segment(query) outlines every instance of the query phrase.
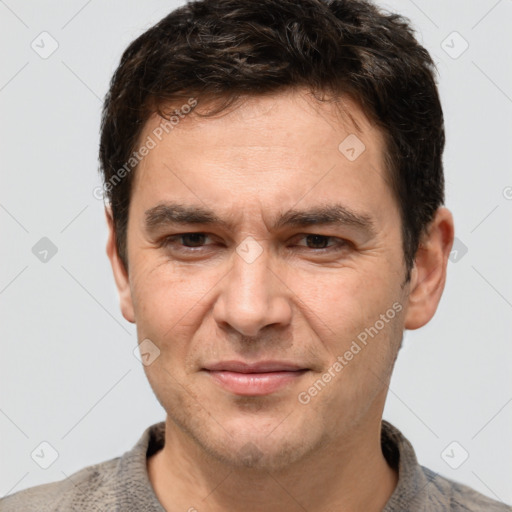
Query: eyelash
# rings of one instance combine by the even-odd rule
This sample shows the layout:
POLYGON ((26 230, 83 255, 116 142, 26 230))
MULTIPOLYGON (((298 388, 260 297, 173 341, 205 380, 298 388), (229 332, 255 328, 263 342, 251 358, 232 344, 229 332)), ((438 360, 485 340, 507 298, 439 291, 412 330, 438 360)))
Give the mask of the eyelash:
MULTIPOLYGON (((310 249, 316 252, 329 252, 333 250, 341 250, 352 244, 350 242, 344 239, 332 236, 313 233, 305 233, 307 234, 296 235, 303 239, 309 237, 319 237, 324 239, 337 241, 334 245, 322 248, 309 248, 305 246, 299 246, 305 249, 310 249)), ((161 242, 159 246, 162 247, 168 248, 175 244, 176 240, 191 235, 204 235, 209 238, 208 234, 201 232, 187 232, 189 233, 184 233, 167 236, 161 242)), ((207 246, 204 245, 196 247, 182 246, 176 250, 184 252, 193 253, 197 252, 207 246)))

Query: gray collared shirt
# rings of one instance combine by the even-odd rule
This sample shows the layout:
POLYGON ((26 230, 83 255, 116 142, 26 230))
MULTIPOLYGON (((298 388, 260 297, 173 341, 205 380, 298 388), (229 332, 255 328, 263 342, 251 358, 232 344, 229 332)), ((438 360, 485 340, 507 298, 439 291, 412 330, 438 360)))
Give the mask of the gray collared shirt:
MULTIPOLYGON (((150 512, 165 512, 154 492, 148 476, 146 458, 164 446, 165 421, 148 427, 133 448, 119 457, 84 468, 61 481, 40 485, 17 492, 0 500, 0 512, 150 512)), ((397 428, 383 419, 382 424, 382 450, 390 465, 398 469, 399 478, 398 484, 382 512, 506 512, 512 512, 512 507, 491 499, 462 484, 445 478, 418 464, 413 447, 397 428)))

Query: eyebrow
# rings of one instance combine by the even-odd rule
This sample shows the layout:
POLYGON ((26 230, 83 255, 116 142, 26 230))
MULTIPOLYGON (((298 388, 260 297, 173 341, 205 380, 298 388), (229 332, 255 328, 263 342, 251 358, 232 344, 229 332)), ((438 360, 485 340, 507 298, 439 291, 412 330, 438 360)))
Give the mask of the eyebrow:
MULTIPOLYGON (((290 209, 278 215, 273 224, 273 229, 280 229, 284 227, 304 227, 316 225, 334 225, 349 226, 357 228, 372 236, 376 235, 375 224, 370 215, 355 211, 337 203, 309 208, 304 210, 290 209)), ((233 230, 233 224, 226 220, 222 219, 213 211, 201 206, 186 205, 173 202, 163 202, 145 211, 145 229, 150 233, 171 225, 215 225, 229 230, 233 230)))

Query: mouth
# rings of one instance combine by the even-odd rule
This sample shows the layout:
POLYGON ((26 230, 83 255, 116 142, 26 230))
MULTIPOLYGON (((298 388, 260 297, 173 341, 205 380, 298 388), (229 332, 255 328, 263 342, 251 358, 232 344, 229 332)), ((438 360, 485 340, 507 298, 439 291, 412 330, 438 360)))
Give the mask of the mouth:
POLYGON ((257 396, 268 395, 294 383, 310 369, 292 363, 276 361, 264 361, 250 364, 239 361, 225 361, 208 365, 202 370, 206 371, 213 381, 224 389, 234 394, 246 396, 257 396))

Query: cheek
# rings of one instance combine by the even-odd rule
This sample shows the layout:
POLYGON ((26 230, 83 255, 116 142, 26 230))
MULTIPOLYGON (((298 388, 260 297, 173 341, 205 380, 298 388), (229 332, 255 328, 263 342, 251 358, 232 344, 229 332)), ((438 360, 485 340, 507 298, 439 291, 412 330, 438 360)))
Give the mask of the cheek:
POLYGON ((325 331, 333 333, 339 332, 352 333, 373 323, 399 298, 398 288, 395 282, 385 278, 390 272, 379 272, 362 274, 355 268, 345 268, 333 273, 317 273, 314 277, 309 275, 297 276, 290 286, 298 298, 304 312, 310 311, 309 315, 315 323, 323 324, 325 331))
POLYGON ((210 272, 202 272, 197 270, 192 273, 173 266, 168 261, 151 265, 146 265, 132 287, 132 294, 137 326, 141 336, 156 340, 160 344, 172 344, 176 349, 179 345, 181 340, 190 338, 198 328, 205 314, 204 308, 215 288, 215 283, 219 280, 210 272))
MULTIPOLYGON (((389 273, 379 273, 362 277, 354 271, 345 275, 339 274, 337 278, 332 275, 327 279, 306 280, 302 282, 302 299, 307 308, 303 308, 303 313, 309 326, 321 340, 325 354, 326 371, 330 370, 336 375, 334 387, 346 388, 352 390, 347 394, 356 398, 360 396, 364 398, 364 391, 377 390, 386 379, 394 360, 396 349, 401 338, 402 315, 403 307, 400 289, 396 282, 389 278, 389 273), (340 356, 343 368, 339 373, 332 367, 340 356), (307 285, 314 281, 314 286, 307 285)), ((339 399, 343 400, 344 392, 339 399)))

